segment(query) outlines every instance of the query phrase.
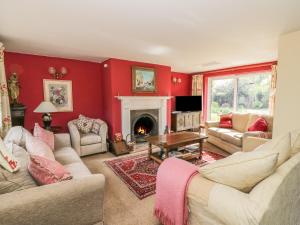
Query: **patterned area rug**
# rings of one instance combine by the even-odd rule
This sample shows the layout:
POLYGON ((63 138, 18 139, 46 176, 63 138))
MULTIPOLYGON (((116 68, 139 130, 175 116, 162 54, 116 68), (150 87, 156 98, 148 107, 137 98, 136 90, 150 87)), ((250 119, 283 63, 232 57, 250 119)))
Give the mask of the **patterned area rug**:
MULTIPOLYGON (((110 167, 113 171, 128 187, 140 200, 155 193, 156 176, 159 164, 152 160, 149 160, 147 154, 143 153, 138 155, 121 158, 114 159, 109 161, 105 161, 105 164, 110 167)), ((203 153, 202 160, 194 159, 196 160, 190 161, 194 164, 199 166, 203 166, 209 163, 211 163, 219 159, 224 158, 224 156, 204 150, 203 153)))

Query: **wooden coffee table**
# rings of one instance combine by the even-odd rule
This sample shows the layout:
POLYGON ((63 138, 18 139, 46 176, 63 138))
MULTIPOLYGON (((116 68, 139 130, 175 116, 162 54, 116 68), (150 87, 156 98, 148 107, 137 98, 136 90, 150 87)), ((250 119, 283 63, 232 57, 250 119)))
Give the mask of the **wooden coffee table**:
POLYGON ((187 160, 189 160, 193 158, 202 158, 203 143, 205 139, 209 138, 208 137, 202 134, 195 133, 191 132, 176 132, 178 133, 174 133, 163 135, 145 137, 145 140, 149 143, 149 147, 148 154, 149 158, 154 160, 159 163, 160 163, 165 159, 169 157, 169 152, 172 150, 177 149, 180 147, 198 143, 199 145, 199 150, 193 153, 186 151, 180 156, 178 157, 187 160), (165 157, 166 158, 162 158, 160 152, 153 153, 152 150, 152 145, 155 145, 159 147, 164 151, 165 157))

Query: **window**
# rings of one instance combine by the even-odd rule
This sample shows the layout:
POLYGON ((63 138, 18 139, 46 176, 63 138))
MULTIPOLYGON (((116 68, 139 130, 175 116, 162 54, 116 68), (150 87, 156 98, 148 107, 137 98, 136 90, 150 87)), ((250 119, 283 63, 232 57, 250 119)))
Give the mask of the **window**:
POLYGON ((209 78, 208 113, 208 119, 215 121, 219 120, 219 116, 231 112, 248 112, 265 114, 269 114, 269 101, 271 81, 271 72, 264 72, 262 73, 255 73, 244 75, 236 75, 224 77, 213 78, 209 78))

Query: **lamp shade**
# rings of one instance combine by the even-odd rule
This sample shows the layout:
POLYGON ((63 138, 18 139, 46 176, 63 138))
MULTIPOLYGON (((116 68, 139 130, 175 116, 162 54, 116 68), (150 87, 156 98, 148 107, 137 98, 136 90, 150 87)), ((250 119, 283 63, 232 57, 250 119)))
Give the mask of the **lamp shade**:
POLYGON ((57 109, 51 102, 47 101, 42 101, 39 105, 34 111, 34 112, 39 113, 48 113, 55 112, 59 111, 57 109))

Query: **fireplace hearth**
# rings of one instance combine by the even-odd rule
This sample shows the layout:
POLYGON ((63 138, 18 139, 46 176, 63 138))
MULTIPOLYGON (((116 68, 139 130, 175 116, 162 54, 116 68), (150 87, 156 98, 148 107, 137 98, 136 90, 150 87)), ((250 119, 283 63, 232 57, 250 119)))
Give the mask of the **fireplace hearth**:
POLYGON ((144 137, 146 136, 157 135, 158 133, 158 110, 156 109, 150 109, 148 110, 131 110, 131 133, 136 142, 145 142, 144 137))

